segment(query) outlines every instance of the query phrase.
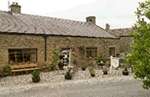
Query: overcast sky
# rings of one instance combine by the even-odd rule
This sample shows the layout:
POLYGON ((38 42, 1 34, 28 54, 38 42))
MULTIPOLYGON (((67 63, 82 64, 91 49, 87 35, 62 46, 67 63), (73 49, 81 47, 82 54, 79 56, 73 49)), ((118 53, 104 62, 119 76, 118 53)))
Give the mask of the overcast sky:
POLYGON ((142 2, 146 0, 0 0, 0 10, 7 11, 8 11, 8 1, 10 1, 10 5, 13 2, 18 2, 22 7, 21 11, 23 12, 21 13, 40 15, 62 18, 76 20, 81 21, 85 21, 85 18, 88 16, 96 16, 96 24, 104 28, 106 23, 109 23, 111 29, 118 28, 123 28, 132 27, 132 26, 136 21, 136 17, 134 12, 138 6, 138 2, 142 2))

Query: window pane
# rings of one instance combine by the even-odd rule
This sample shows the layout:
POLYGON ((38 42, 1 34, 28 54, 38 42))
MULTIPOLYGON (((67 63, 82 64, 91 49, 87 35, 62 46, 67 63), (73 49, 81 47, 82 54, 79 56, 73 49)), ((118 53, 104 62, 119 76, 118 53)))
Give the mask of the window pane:
POLYGON ((18 53, 17 56, 17 62, 19 63, 23 62, 23 58, 22 53, 18 53))
POLYGON ((30 54, 28 53, 24 53, 24 61, 26 62, 30 62, 30 54))
POLYGON ((9 55, 10 59, 10 63, 14 63, 15 61, 15 54, 11 54, 9 55))
POLYGON ((9 52, 15 52, 17 50, 13 49, 9 49, 9 52))
POLYGON ((109 55, 112 56, 110 55, 115 56, 115 47, 110 47, 109 50, 109 55))
POLYGON ((36 54, 32 54, 32 62, 36 62, 36 54))
POLYGON ((86 48, 87 57, 96 57, 97 55, 97 48, 86 48))

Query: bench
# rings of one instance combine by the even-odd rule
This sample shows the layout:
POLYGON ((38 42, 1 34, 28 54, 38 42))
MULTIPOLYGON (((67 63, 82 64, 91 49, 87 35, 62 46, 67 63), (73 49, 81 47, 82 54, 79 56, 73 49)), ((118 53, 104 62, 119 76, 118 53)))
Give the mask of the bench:
POLYGON ((13 72, 15 76, 16 71, 17 72, 27 71, 26 72, 27 75, 28 71, 37 70, 39 70, 39 68, 37 64, 29 64, 25 65, 11 65, 10 67, 12 74, 13 72))

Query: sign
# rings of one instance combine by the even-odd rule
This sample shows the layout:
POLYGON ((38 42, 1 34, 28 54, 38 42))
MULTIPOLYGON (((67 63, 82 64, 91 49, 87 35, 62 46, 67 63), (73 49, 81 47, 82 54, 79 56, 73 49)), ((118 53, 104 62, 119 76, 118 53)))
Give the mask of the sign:
POLYGON ((114 57, 112 58, 111 59, 111 66, 115 68, 117 68, 119 65, 119 58, 114 57))

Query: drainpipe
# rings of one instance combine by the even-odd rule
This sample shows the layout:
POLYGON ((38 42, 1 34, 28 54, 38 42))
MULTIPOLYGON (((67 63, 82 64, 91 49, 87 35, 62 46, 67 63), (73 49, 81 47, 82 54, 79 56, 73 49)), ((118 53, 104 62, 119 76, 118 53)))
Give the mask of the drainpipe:
POLYGON ((45 33, 44 37, 45 41, 45 61, 47 61, 47 35, 45 33))

